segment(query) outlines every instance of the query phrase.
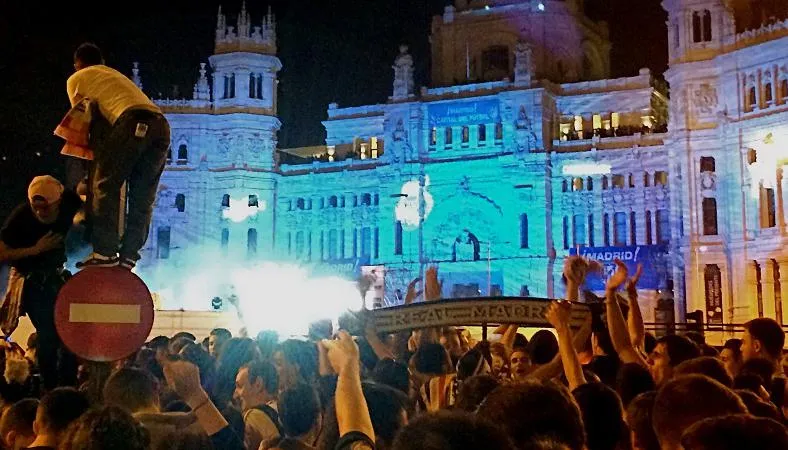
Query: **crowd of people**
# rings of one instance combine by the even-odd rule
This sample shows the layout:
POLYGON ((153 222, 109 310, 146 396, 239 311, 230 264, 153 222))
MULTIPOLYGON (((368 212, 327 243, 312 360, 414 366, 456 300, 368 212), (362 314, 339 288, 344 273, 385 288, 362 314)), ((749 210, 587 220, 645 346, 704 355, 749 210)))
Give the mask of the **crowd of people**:
MULTIPOLYGON (((580 329, 571 328, 569 302, 552 302, 545 315, 553 329, 539 330, 528 341, 515 325, 504 325, 477 343, 466 329, 451 327, 422 329, 393 334, 379 334, 363 313, 340 319, 341 330, 333 330, 329 321, 313 325, 309 336, 281 340, 273 331, 263 331, 254 338, 233 336, 227 329, 215 329, 203 340, 187 332, 153 338, 131 357, 113 364, 109 376, 102 377, 98 365, 82 363, 73 386, 48 387, 37 381, 37 344, 34 336, 26 349, 6 342, 4 377, 0 384, 1 407, 0 436, 4 448, 157 450, 162 449, 430 449, 506 449, 633 450, 788 449, 788 385, 782 364, 785 339, 782 327, 770 318, 757 318, 746 324, 742 339, 730 339, 720 349, 705 343, 702 333, 656 337, 645 331, 637 300, 637 273, 630 276, 622 263, 607 283, 603 316, 590 316, 580 329), (343 329, 358 330, 354 336, 343 329)), ((578 256, 568 259, 564 272, 568 300, 576 300, 590 263, 578 256)), ((422 301, 441 301, 437 270, 430 268, 425 277, 422 301)), ((405 298, 408 303, 419 300, 414 283, 405 298)))

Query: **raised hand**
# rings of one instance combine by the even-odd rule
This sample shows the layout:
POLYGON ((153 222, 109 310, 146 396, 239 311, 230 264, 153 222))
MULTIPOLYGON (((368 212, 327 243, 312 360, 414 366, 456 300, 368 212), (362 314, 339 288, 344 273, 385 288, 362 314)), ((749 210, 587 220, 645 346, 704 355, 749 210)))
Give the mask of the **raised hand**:
POLYGON ((635 275, 628 279, 626 287, 628 294, 632 296, 637 294, 637 284, 641 276, 643 268, 642 264, 638 264, 635 275))
POLYGON ((548 322, 557 330, 567 329, 569 326, 571 315, 571 303, 554 301, 549 307, 546 316, 548 322))
POLYGON ((606 289, 615 291, 627 280, 628 274, 628 270, 626 266, 620 259, 617 259, 613 262, 617 265, 616 270, 613 274, 607 281, 606 285, 606 289))
POLYGON ((442 296, 442 283, 438 279, 438 271, 437 267, 432 266, 432 267, 427 268, 425 275, 426 280, 425 285, 425 301, 431 301, 440 300, 442 296))
POLYGON ((409 283, 404 301, 405 305, 411 304, 421 295, 423 291, 417 290, 417 283, 421 282, 421 278, 417 277, 409 283))
POLYGON ((567 281, 577 285, 583 284, 589 265, 587 260, 580 256, 570 256, 565 261, 563 270, 563 274, 567 281))
POLYGON ((359 361, 359 350, 357 345, 351 336, 345 330, 340 330, 337 335, 337 339, 331 340, 324 340, 319 343, 324 347, 328 361, 336 373, 340 373, 349 368, 358 367, 359 361))

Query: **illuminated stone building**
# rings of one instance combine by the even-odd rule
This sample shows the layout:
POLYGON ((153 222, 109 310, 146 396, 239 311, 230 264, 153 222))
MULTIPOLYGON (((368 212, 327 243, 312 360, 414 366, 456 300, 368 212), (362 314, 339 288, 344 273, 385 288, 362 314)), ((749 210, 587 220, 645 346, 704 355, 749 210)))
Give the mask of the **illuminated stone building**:
MULTIPOLYGON (((203 65, 191 100, 160 100, 172 126, 172 156, 163 176, 151 234, 140 271, 154 288, 181 282, 180 274, 208 260, 221 266, 263 260, 296 262, 322 273, 333 270, 350 276, 359 266, 384 266, 386 304, 397 303, 407 283, 430 264, 438 264, 445 296, 497 295, 563 296, 561 275, 564 258, 577 251, 609 263, 619 255, 632 266, 643 261, 647 269, 640 296, 647 321, 654 320, 658 298, 674 298, 679 320, 688 311, 720 308, 710 319, 737 323, 760 312, 775 318, 788 283, 784 197, 780 152, 786 153, 788 23, 778 21, 755 30, 736 33, 733 13, 718 1, 665 0, 670 40, 670 101, 665 83, 645 69, 630 77, 610 79, 610 45, 607 26, 585 17, 580 1, 458 0, 432 21, 432 83, 419 88, 413 74, 414 60, 403 45, 394 61, 392 96, 383 104, 347 107, 328 105, 325 144, 306 148, 277 149, 277 70, 275 23, 271 13, 256 27, 244 9, 231 27, 220 10, 210 77, 203 65)), ((168 307, 208 308, 203 300, 168 307)), ((588 282, 591 291, 600 288, 600 279, 588 282)))

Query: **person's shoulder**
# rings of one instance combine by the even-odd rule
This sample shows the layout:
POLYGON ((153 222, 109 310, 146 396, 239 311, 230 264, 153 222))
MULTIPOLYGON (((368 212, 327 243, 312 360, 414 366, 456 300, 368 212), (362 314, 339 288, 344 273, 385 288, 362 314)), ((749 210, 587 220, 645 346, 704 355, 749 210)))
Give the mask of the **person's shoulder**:
POLYGON ((21 220, 24 220, 25 217, 32 215, 32 211, 28 203, 25 202, 18 205, 11 211, 2 227, 4 229, 21 220))

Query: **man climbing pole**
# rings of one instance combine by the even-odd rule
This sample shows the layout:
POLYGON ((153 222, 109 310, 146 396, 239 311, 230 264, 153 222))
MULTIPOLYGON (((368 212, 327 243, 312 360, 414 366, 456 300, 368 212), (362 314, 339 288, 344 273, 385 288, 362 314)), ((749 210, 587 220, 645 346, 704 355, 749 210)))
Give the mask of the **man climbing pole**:
POLYGON ((67 91, 72 107, 86 97, 97 106, 96 110, 111 126, 108 132, 100 139, 95 148, 90 187, 92 232, 91 237, 93 251, 85 261, 78 263, 77 267, 110 267, 119 265, 131 270, 140 258, 139 252, 146 241, 159 180, 163 171, 170 145, 170 131, 169 124, 159 108, 126 76, 105 65, 100 49, 92 44, 86 43, 79 46, 74 54, 74 67, 76 71, 67 81, 67 91), (128 181, 128 209, 124 230, 119 230, 119 214, 121 206, 121 188, 128 181))

